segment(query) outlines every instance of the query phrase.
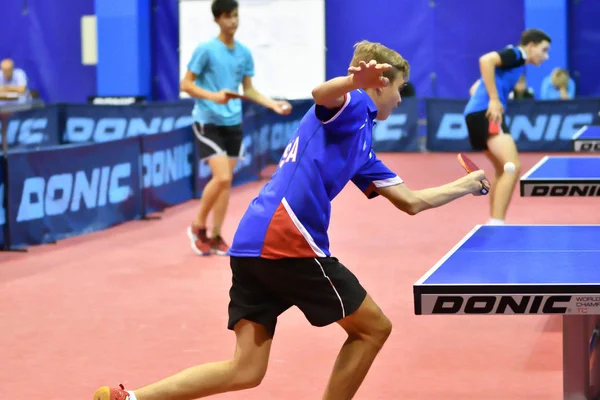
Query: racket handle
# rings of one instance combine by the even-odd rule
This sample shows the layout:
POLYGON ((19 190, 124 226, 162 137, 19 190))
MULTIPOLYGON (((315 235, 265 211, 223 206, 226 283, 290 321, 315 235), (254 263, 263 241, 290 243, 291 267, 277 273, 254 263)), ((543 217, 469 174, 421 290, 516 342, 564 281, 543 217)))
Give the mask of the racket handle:
POLYGON ((489 193, 490 186, 491 186, 489 182, 485 177, 481 182, 482 184, 482 189, 480 190, 481 194, 486 195, 489 193))

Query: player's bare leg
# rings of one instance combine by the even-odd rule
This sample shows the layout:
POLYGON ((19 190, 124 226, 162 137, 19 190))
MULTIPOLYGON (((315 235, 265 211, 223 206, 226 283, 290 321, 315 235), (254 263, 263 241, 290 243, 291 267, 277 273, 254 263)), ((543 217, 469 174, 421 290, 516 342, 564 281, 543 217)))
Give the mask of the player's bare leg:
POLYGON ((229 185, 223 187, 214 205, 213 210, 213 220, 212 237, 219 236, 225 219, 226 213, 228 208, 231 190, 231 184, 233 175, 233 171, 237 162, 237 158, 229 158, 228 163, 230 173, 230 177, 229 185))
POLYGON ((391 333, 392 326, 390 322, 368 294, 359 309, 351 315, 338 322, 341 327, 348 333, 348 337, 341 349, 337 358, 322 400, 345 400, 352 399, 361 385, 378 353, 391 333))
POLYGON ((272 339, 264 326, 242 319, 234 328, 237 340, 235 352, 232 360, 210 363, 193 367, 158 382, 134 391, 137 400, 189 400, 201 398, 221 393, 243 390, 258 386, 266 374, 272 339))
POLYGON ((203 191, 197 216, 193 224, 198 227, 206 227, 207 218, 210 212, 213 208, 218 200, 221 193, 224 190, 231 187, 232 178, 232 174, 229 162, 228 156, 224 154, 209 158, 207 161, 211 169, 212 177, 205 187, 203 191))
POLYGON ((492 214, 494 207, 494 197, 492 194, 495 190, 497 182, 504 172, 503 166, 490 151, 487 150, 483 152, 492 164, 494 168, 494 172, 495 176, 491 183, 491 187, 489 199, 490 206, 489 211, 490 209, 490 215, 492 214))
POLYGON ((520 162, 516 145, 510 133, 490 136, 487 143, 489 151, 497 161, 501 170, 497 169, 496 174, 500 176, 496 179, 494 191, 490 194, 493 196, 493 207, 491 211, 491 218, 498 220, 504 221, 515 187, 520 175, 520 162), (511 174, 504 172, 503 167, 506 162, 513 162, 516 168, 515 172, 511 174))

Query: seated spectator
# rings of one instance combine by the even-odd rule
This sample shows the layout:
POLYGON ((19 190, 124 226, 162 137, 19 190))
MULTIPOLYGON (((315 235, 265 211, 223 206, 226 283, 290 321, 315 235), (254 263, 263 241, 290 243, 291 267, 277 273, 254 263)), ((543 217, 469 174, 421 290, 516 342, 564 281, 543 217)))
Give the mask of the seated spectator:
POLYGON ((5 104, 9 103, 26 101, 28 97, 27 78, 25 73, 22 69, 14 68, 14 61, 8 58, 0 61, 0 104, 5 104))
POLYGON ((543 100, 557 100, 561 99, 564 100, 573 99, 575 96, 575 83, 572 78, 570 78, 568 71, 562 68, 555 68, 550 75, 543 80, 541 87, 541 94, 540 98, 543 100))
POLYGON ((521 75, 520 79, 515 85, 513 89, 509 94, 509 99, 527 99, 534 98, 534 93, 533 89, 527 86, 526 78, 525 75, 521 75))

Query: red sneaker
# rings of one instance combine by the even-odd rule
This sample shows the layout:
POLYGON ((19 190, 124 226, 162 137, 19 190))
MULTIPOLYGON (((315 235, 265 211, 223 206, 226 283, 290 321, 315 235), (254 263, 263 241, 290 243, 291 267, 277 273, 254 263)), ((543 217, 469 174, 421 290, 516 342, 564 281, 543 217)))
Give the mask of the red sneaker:
POLYGON ((226 255, 228 250, 229 250, 229 247, 220 235, 219 235, 211 239, 210 240, 210 247, 212 251, 212 252, 218 255, 226 255))
POLYGON ((211 254, 211 250, 210 241, 207 236, 205 228, 198 228, 193 225, 187 228, 187 233, 190 243, 192 250, 197 254, 202 256, 206 256, 211 254))
POLYGON ((97 390, 94 394, 93 400, 129 400, 130 398, 129 393, 126 392, 123 385, 119 385, 119 388, 111 388, 107 386, 102 387, 97 390))

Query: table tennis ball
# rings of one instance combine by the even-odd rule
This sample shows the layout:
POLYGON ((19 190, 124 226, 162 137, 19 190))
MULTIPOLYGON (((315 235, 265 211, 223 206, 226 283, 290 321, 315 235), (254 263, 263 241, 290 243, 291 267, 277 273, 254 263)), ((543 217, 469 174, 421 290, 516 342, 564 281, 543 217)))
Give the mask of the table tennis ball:
POLYGON ((509 174, 513 174, 514 173, 516 169, 515 164, 511 162, 508 162, 504 164, 504 171, 509 174))

